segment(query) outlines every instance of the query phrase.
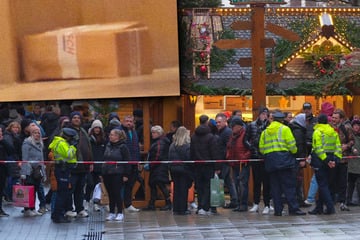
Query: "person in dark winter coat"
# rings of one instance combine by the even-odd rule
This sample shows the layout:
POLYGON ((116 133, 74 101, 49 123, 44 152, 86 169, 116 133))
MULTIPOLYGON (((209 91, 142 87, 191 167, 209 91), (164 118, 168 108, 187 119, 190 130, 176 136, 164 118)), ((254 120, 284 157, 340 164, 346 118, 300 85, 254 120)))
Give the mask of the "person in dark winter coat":
MULTIPOLYGON (((183 163, 172 163, 170 166, 170 171, 172 179, 174 184, 173 191, 173 213, 179 215, 183 215, 190 214, 190 211, 187 210, 188 190, 192 184, 191 171, 189 164, 183 163)), ((177 130, 173 136, 173 142, 170 146, 169 151, 169 161, 190 161, 190 135, 189 130, 182 126, 180 126, 177 130)))
MULTIPOLYGON (((20 136, 21 131, 21 127, 20 123, 16 121, 13 121, 9 123, 9 124, 6 128, 3 139, 7 144, 9 148, 8 147, 8 152, 9 154, 7 160, 13 161, 17 161, 21 160, 21 152, 22 142, 20 136)), ((6 196, 7 200, 11 201, 12 199, 12 186, 18 183, 19 183, 20 177, 20 168, 18 164, 14 162, 15 163, 7 163, 8 173, 7 183, 6 190, 6 196)))
MULTIPOLYGON (((10 215, 3 210, 2 205, 2 201, 6 184, 6 178, 8 175, 8 170, 6 164, 2 163, 0 163, 0 208, 0 217, 6 217, 10 215)), ((9 148, 8 144, 5 140, 4 142, 3 134, 3 130, 4 129, 0 128, 0 159, 7 159, 9 154, 8 152, 9 148)))
POLYGON ((221 169, 221 164, 217 164, 210 162, 205 161, 212 160, 217 160, 221 158, 221 154, 219 149, 218 140, 216 136, 211 133, 211 129, 208 125, 208 116, 204 115, 200 115, 200 125, 196 128, 191 140, 190 148, 191 160, 198 161, 198 162, 203 161, 203 163, 198 163, 194 165, 195 179, 195 187, 197 192, 198 202, 198 207, 197 214, 202 215, 207 215, 211 214, 210 209, 210 181, 212 177, 213 179, 215 173, 220 175, 221 169))
MULTIPOLYGON (((246 129, 245 128, 246 124, 238 117, 233 117, 231 123, 232 131, 232 135, 228 141, 227 146, 226 159, 231 160, 245 160, 250 158, 251 154, 250 147, 245 140, 246 129)), ((237 199, 240 200, 244 194, 248 194, 248 192, 243 191, 248 188, 248 176, 244 176, 243 171, 240 172, 240 166, 242 170, 248 165, 248 161, 242 161, 240 162, 231 162, 230 165, 232 168, 233 177, 238 195, 237 199)), ((235 211, 240 211, 241 207, 240 202, 237 202, 238 207, 233 210, 235 211)), ((245 199, 249 198, 246 195, 244 198, 245 199)))
MULTIPOLYGON (((253 207, 248 211, 253 212, 258 212, 261 194, 262 192, 265 207, 263 211, 264 214, 268 214, 268 209, 273 209, 270 205, 270 185, 269 174, 265 170, 265 166, 263 161, 258 160, 250 163, 253 176, 253 184, 254 202, 253 207)), ((246 136, 246 140, 251 149, 251 159, 262 159, 263 155, 259 151, 259 140, 262 132, 265 130, 269 123, 269 112, 268 108, 264 107, 260 109, 258 118, 247 126, 246 136)), ((243 198, 242 202, 243 205, 247 203, 248 199, 243 198)), ((241 171, 248 170, 248 176, 250 170, 248 166, 241 171)), ((241 209, 246 211, 247 207, 246 209, 241 209)))
MULTIPOLYGON (((149 183, 151 190, 151 198, 148 207, 143 210, 155 210, 155 203, 157 196, 157 185, 165 197, 166 205, 160 209, 166 211, 172 209, 169 191, 167 185, 170 183, 169 178, 168 163, 155 163, 150 165, 150 170, 149 183)), ((168 156, 170 141, 166 136, 162 127, 158 125, 156 125, 151 128, 151 133, 153 141, 150 147, 148 155, 148 161, 168 161, 168 156)))
POLYGON ((296 191, 297 199, 299 203, 300 207, 304 205, 304 195, 303 191, 304 175, 303 167, 305 166, 305 157, 307 157, 307 151, 306 153, 307 148, 306 141, 306 117, 304 113, 299 113, 301 114, 296 115, 292 121, 290 122, 288 126, 289 126, 292 132, 295 139, 297 148, 298 150, 296 156, 296 158, 302 158, 302 160, 301 161, 297 161, 297 176, 296 191))
POLYGON ((82 126, 82 117, 80 112, 75 111, 70 114, 71 128, 77 131, 78 135, 78 142, 76 146, 77 150, 77 159, 78 163, 76 167, 71 170, 71 182, 75 208, 76 213, 80 217, 87 217, 88 215, 85 209, 84 204, 84 189, 86 182, 86 178, 87 174, 93 170, 93 165, 82 163, 85 161, 93 161, 90 139, 86 130, 82 126))
MULTIPOLYGON (((126 143, 128 147, 131 161, 140 161, 140 149, 138 137, 134 125, 134 117, 129 115, 124 117, 123 123, 121 127, 125 131, 127 138, 126 143)), ((132 164, 130 168, 131 168, 131 172, 128 180, 124 185, 124 200, 125 210, 129 212, 138 212, 139 210, 132 205, 132 201, 133 197, 132 191, 136 181, 139 179, 139 172, 137 164, 132 164)))
MULTIPOLYGON (((121 193, 121 190, 124 184, 128 179, 130 171, 130 165, 126 163, 122 163, 110 164, 104 163, 102 170, 102 175, 106 189, 107 189, 109 197, 109 207, 110 211, 108 217, 105 219, 108 221, 124 221, 123 208, 123 201, 121 193), (115 208, 117 208, 117 215, 116 213, 115 208)), ((123 161, 130 161, 130 154, 127 146, 126 145, 126 135, 124 131, 119 129, 114 129, 110 131, 109 137, 109 141, 106 147, 104 154, 104 161, 118 162, 123 161)))
MULTIPOLYGON (((104 131, 102 122, 99 120, 94 120, 92 123, 91 127, 89 130, 89 134, 92 152, 94 161, 103 161, 104 157, 104 153, 106 145, 106 140, 105 133, 104 131)), ((86 185, 85 198, 86 201, 89 202, 92 193, 95 185, 100 182, 100 177, 102 168, 102 164, 100 163, 95 163, 94 166, 92 173, 88 173, 89 180, 88 178, 88 184, 86 185)), ((99 206, 95 203, 94 208, 95 212, 100 210, 99 206)))

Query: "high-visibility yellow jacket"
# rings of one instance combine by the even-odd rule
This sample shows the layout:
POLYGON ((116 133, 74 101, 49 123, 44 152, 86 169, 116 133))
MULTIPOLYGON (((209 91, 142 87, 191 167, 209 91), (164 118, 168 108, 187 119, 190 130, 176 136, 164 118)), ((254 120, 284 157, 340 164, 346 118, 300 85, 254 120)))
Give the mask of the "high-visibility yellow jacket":
POLYGON ((314 130, 312 142, 312 148, 314 153, 323 161, 326 159, 327 155, 326 153, 334 153, 334 155, 341 159, 342 157, 342 152, 341 145, 338 133, 333 129, 333 127, 328 124, 321 124, 319 123, 314 126, 314 130))
POLYGON ((297 151, 296 142, 290 128, 281 123, 277 121, 273 121, 261 134, 259 144, 259 148, 260 152, 264 155, 269 153, 289 151, 290 153, 295 154, 297 151))
POLYGON ((73 164, 77 162, 76 153, 76 147, 72 145, 71 145, 63 138, 59 136, 55 136, 53 141, 49 144, 49 149, 51 149, 54 155, 55 163, 60 163, 61 161, 64 162, 73 164))

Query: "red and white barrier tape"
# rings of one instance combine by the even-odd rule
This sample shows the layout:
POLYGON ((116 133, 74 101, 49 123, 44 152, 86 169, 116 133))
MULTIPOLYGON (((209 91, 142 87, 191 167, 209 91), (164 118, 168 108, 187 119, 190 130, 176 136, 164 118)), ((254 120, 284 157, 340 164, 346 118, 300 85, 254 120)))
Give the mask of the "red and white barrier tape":
MULTIPOLYGON (((262 159, 244 159, 242 160, 195 160, 183 161, 179 160, 157 161, 117 161, 85 161, 77 162, 77 164, 100 164, 104 163, 109 164, 168 164, 189 163, 202 163, 200 164, 209 163, 231 163, 231 162, 235 163, 240 162, 238 163, 260 162, 264 160, 262 159)), ((0 164, 3 163, 19 163, 17 164, 26 163, 42 163, 46 164, 51 163, 57 161, 28 161, 24 160, 20 161, 2 160, 0 160, 0 164)), ((346 157, 341 158, 346 160, 349 159, 359 159, 360 157, 360 156, 346 156, 346 157)), ((300 161, 307 160, 307 158, 296 158, 297 161, 300 161)))

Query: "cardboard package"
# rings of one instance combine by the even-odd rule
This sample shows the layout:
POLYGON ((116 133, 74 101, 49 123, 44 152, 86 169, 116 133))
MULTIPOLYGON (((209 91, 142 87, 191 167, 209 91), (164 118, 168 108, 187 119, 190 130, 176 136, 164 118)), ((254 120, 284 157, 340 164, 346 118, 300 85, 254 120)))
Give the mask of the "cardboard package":
POLYGON ((152 48, 148 32, 148 28, 143 24, 136 22, 122 22, 118 23, 90 25, 79 26, 61 29, 33 35, 25 36, 22 46, 22 55, 24 75, 25 81, 30 81, 54 79, 108 78, 112 78, 126 76, 134 76, 152 73, 153 67, 151 50, 152 48))

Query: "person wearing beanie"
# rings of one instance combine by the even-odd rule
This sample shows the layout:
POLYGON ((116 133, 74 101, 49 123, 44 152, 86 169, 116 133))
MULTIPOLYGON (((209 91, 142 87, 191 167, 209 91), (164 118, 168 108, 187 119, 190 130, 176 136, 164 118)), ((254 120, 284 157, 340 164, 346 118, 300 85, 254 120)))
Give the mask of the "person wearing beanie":
MULTIPOLYGON (((94 161, 103 161, 104 159, 104 153, 106 145, 106 136, 104 131, 102 122, 97 119, 93 121, 89 130, 89 134, 92 152, 93 157, 94 161)), ((101 180, 100 178, 102 169, 102 165, 103 164, 99 163, 98 164, 94 164, 93 170, 91 173, 91 177, 93 180, 93 184, 87 184, 85 194, 85 198, 86 202, 90 202, 91 194, 94 190, 90 188, 94 185, 95 187, 101 180)), ((97 202, 94 202, 94 210, 96 211, 100 211, 100 208, 97 202)))
MULTIPOLYGON (((70 114, 70 127, 76 131, 78 136, 77 153, 77 159, 78 163, 76 167, 71 170, 71 179, 72 191, 75 208, 75 212, 78 217, 88 217, 88 214, 85 208, 88 202, 85 203, 86 205, 84 206, 84 199, 85 195, 83 190, 86 184, 91 184, 92 181, 87 181, 87 178, 91 177, 90 173, 93 169, 93 165, 87 163, 83 163, 84 161, 88 162, 93 160, 91 145, 90 140, 88 133, 82 126, 82 121, 81 112, 75 111, 70 114)), ((90 190, 94 188, 94 186, 89 186, 90 190)), ((68 216, 73 216, 76 214, 68 214, 68 216)))
POLYGON ((296 198, 296 176, 294 172, 296 168, 296 160, 294 156, 297 152, 296 142, 290 128, 282 123, 285 116, 281 111, 276 111, 272 114, 273 120, 269 125, 261 134, 259 144, 259 150, 264 156, 265 170, 269 173, 271 194, 274 204, 274 216, 282 216, 283 209, 282 194, 284 194, 286 198, 290 215, 305 215, 306 213, 300 210, 298 202, 296 198))
MULTIPOLYGON (((263 195, 264 208, 262 214, 269 214, 271 209, 272 210, 274 209, 270 205, 270 194, 269 175, 265 170, 264 161, 255 161, 244 165, 243 170, 245 174, 244 175, 244 181, 249 182, 248 181, 250 174, 250 164, 251 166, 253 179, 253 183, 254 202, 252 207, 248 212, 258 212, 261 195, 263 195)), ((269 123, 269 116, 270 114, 268 108, 262 106, 259 110, 259 114, 257 118, 248 125, 246 133, 245 140, 250 147, 252 159, 259 159, 263 158, 263 157, 259 150, 259 141, 261 133, 265 130, 269 123)), ((241 201, 242 205, 240 211, 247 211, 248 207, 248 187, 245 185, 244 193, 241 201)))
POLYGON ((328 122, 328 116, 325 114, 320 114, 318 117, 318 124, 314 125, 313 142, 313 151, 311 155, 311 161, 310 165, 314 168, 315 172, 316 180, 318 184, 319 188, 319 197, 316 203, 316 207, 308 213, 313 215, 320 214, 334 214, 335 212, 334 204, 329 187, 329 183, 331 183, 329 176, 330 171, 335 168, 342 156, 340 139, 338 134, 331 126, 328 122), (325 213, 323 206, 325 203, 326 209, 325 213))
MULTIPOLYGON (((246 131, 245 124, 240 117, 236 116, 232 118, 231 123, 232 134, 227 144, 226 159, 231 160, 246 160, 250 158, 251 154, 249 145, 246 145, 247 141, 244 141, 246 131)), ((241 161, 237 162, 231 162, 230 165, 232 169, 232 178, 235 179, 235 186, 237 195, 237 201, 236 203, 237 207, 233 210, 240 210, 240 199, 242 199, 242 194, 244 189, 247 189, 248 182, 242 180, 243 173, 239 170, 243 171, 245 165, 248 165, 248 161, 241 161)))
MULTIPOLYGON (((296 158, 305 159, 307 157, 306 152, 307 145, 306 144, 306 117, 304 113, 299 113, 292 119, 288 125, 290 128, 296 141, 296 145, 298 150, 296 154, 296 158)), ((305 164, 306 166, 305 160, 300 160, 302 161, 297 161, 297 168, 296 195, 298 202, 300 206, 307 206, 304 202, 304 195, 303 191, 304 179, 304 170, 305 164)))

